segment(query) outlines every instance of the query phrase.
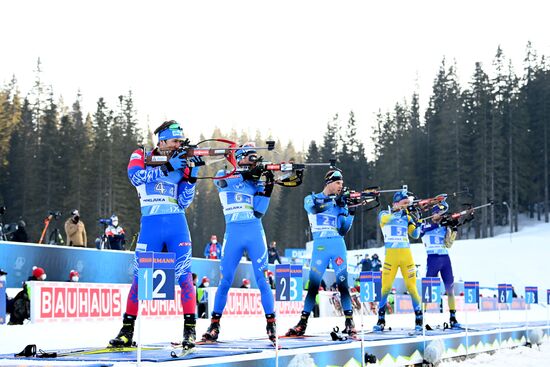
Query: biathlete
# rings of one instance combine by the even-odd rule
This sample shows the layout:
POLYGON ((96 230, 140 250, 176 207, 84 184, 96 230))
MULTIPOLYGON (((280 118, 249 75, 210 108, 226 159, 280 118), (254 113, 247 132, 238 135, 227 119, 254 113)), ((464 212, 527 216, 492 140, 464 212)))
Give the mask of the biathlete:
POLYGON ((382 331, 385 327, 385 316, 387 300, 391 290, 398 269, 400 268, 406 287, 411 296, 415 315, 415 329, 422 332, 423 319, 423 315, 421 307, 421 301, 416 284, 416 269, 410 248, 409 236, 414 239, 418 238, 420 234, 420 228, 415 217, 408 213, 407 207, 411 204, 406 189, 395 193, 393 197, 393 205, 391 211, 380 211, 378 219, 384 237, 385 249, 385 257, 382 272, 382 294, 379 304, 378 319, 377 323, 373 328, 374 331, 382 331))
POLYGON ((427 256, 427 266, 426 277, 438 277, 440 273, 444 284, 448 299, 448 305, 450 314, 449 325, 452 328, 462 328, 456 318, 456 309, 454 291, 454 278, 452 265, 448 250, 453 244, 457 234, 457 227, 462 224, 473 219, 473 210, 467 214, 470 214, 461 222, 452 219, 443 221, 443 215, 448 209, 448 204, 444 201, 433 207, 431 211, 431 223, 422 223, 420 236, 426 248, 427 256))
POLYGON ((172 119, 162 124, 155 132, 158 136, 158 144, 154 150, 146 154, 142 148, 132 152, 128 166, 128 178, 137 190, 141 206, 140 234, 137 242, 134 263, 134 276, 127 300, 126 311, 123 317, 123 325, 119 334, 108 343, 113 347, 132 346, 134 326, 138 311, 138 275, 137 254, 142 251, 162 252, 164 245, 168 251, 176 254, 175 272, 176 280, 181 288, 181 302, 184 313, 183 348, 192 348, 195 344, 195 319, 196 295, 192 280, 191 265, 191 239, 185 214, 185 210, 193 200, 195 192, 195 183, 199 168, 196 164, 203 162, 200 157, 185 158, 185 151, 175 152, 182 147, 184 135, 180 125, 172 119), (166 163, 155 167, 145 165, 146 159, 149 155, 170 157, 166 163), (188 167, 190 162, 194 162, 193 168, 188 167))
MULTIPOLYGON (((254 144, 249 143, 240 147, 235 154, 238 166, 242 169, 229 177, 213 181, 218 190, 225 218, 226 228, 224 237, 220 264, 221 280, 215 295, 214 306, 209 327, 202 337, 203 341, 217 341, 220 331, 220 322, 227 300, 228 291, 233 281, 236 270, 245 249, 252 263, 256 281, 261 294, 261 302, 265 313, 267 335, 273 343, 276 338, 275 325, 274 298, 266 274, 268 267, 268 255, 266 239, 261 219, 268 209, 270 198, 274 185, 274 177, 272 171, 264 171, 257 166, 258 157, 254 144), (263 175, 266 181, 260 180, 263 175)), ((220 178, 226 175, 226 170, 221 170, 215 175, 220 178)))
POLYGON ((323 276, 329 263, 331 263, 335 273, 337 284, 341 297, 341 302, 345 317, 345 326, 342 332, 352 336, 356 335, 355 324, 354 326, 352 304, 348 284, 347 261, 347 251, 344 236, 351 228, 354 216, 354 209, 348 209, 343 190, 344 181, 341 171, 332 169, 325 174, 325 186, 322 192, 306 196, 304 200, 304 208, 307 212, 313 238, 313 248, 308 290, 300 320, 297 325, 287 331, 286 336, 299 336, 304 335, 309 317, 314 307, 320 284, 323 276))

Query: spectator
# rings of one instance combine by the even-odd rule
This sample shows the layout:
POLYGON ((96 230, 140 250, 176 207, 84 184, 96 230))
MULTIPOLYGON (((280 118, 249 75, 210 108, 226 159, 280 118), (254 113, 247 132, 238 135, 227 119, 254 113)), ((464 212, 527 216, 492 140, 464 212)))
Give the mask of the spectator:
POLYGON ((79 273, 75 270, 71 270, 69 276, 69 282, 78 282, 79 280, 79 273))
POLYGON ((271 271, 267 271, 267 278, 270 285, 271 289, 275 289, 276 288, 275 284, 274 273, 271 271))
POLYGON ((204 256, 205 258, 210 259, 221 259, 221 246, 217 241, 217 236, 213 234, 212 236, 211 234, 210 242, 205 245, 204 256))
POLYGON ((65 230, 67 238, 67 242, 68 246, 81 247, 86 247, 87 242, 85 226, 83 222, 80 219, 79 211, 76 209, 71 212, 71 217, 66 220, 65 225, 65 230))
POLYGON ((376 254, 377 253, 373 254, 371 262, 372 268, 371 266, 372 271, 380 271, 382 264, 380 260, 378 255, 376 254))
POLYGON ((372 271, 372 262, 368 254, 365 254, 365 257, 360 261, 358 265, 361 265, 361 270, 362 272, 367 271, 372 271))
POLYGON ((33 265, 31 276, 29 276, 28 281, 42 281, 46 280, 47 276, 47 275, 44 269, 40 267, 34 266, 33 265))
POLYGON ((242 283, 240 287, 240 288, 244 288, 249 289, 250 287, 250 280, 249 280, 245 278, 243 278, 242 283))
MULTIPOLYGON (((12 310, 10 317, 9 325, 22 325, 25 319, 30 319, 30 290, 25 281, 23 284, 23 289, 16 295, 12 301, 12 310)), ((33 266, 31 276, 29 276, 28 281, 44 281, 47 276, 43 268, 35 266, 33 266)))
POLYGON ((193 272, 192 275, 192 283, 195 288, 197 287, 198 276, 197 274, 193 272))
POLYGON ((13 234, 13 241, 18 242, 28 242, 28 235, 25 230, 26 224, 23 220, 19 220, 17 224, 17 228, 13 234))
POLYGON ((200 284, 197 289, 197 301, 198 313, 198 317, 206 319, 208 318, 208 293, 206 290, 210 285, 210 281, 208 277, 204 276, 202 279, 200 284))
POLYGON ((108 240, 110 249, 115 250, 125 250, 125 233, 123 228, 119 225, 119 221, 117 216, 113 214, 110 219, 110 224, 105 230, 105 234, 108 240))
POLYGON ((271 264, 275 264, 275 261, 278 261, 280 265, 282 263, 279 256, 278 251, 276 247, 276 241, 272 241, 268 247, 268 263, 271 264))

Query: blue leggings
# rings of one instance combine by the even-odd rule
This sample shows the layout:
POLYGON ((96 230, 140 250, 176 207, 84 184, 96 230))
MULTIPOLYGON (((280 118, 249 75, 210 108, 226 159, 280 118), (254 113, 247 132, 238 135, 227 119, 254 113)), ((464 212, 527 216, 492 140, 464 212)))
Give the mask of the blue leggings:
POLYGON ((331 237, 325 238, 314 239, 308 290, 304 305, 304 312, 310 313, 315 305, 315 299, 318 294, 320 283, 330 261, 335 272, 337 285, 341 296, 342 307, 344 311, 352 311, 351 299, 348 286, 347 259, 347 249, 343 237, 331 237))
POLYGON ((243 254, 244 250, 246 250, 251 261, 256 281, 261 294, 261 301, 265 314, 274 314, 274 298, 269 284, 264 273, 267 271, 267 247, 264 230, 260 220, 241 223, 227 223, 225 232, 220 265, 221 279, 216 293, 213 312, 218 314, 222 314, 227 301, 227 295, 234 278, 235 272, 243 254))
POLYGON ((196 305, 196 296, 192 280, 191 265, 192 248, 190 235, 186 219, 184 214, 166 214, 162 215, 146 216, 141 218, 141 227, 136 249, 136 255, 134 261, 134 274, 133 281, 128 298, 126 312, 131 315, 137 315, 138 303, 138 281, 137 252, 146 251, 161 252, 165 245, 168 252, 176 253, 175 274, 176 280, 179 284, 181 289, 181 301, 183 308, 185 314, 194 314, 196 305))

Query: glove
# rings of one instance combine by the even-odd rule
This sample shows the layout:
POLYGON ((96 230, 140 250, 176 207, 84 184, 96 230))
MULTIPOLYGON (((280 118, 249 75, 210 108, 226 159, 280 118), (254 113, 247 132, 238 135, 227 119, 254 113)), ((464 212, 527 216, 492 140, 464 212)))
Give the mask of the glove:
POLYGON ((168 171, 172 171, 180 169, 184 169, 187 165, 187 160, 185 156, 186 155, 186 151, 181 151, 183 152, 176 152, 169 160, 166 164, 167 169, 168 171))
POLYGON ((344 188, 340 194, 335 198, 336 205, 340 206, 341 207, 345 207, 347 204, 347 200, 349 197, 349 193, 350 195, 349 189, 345 188, 344 188))
POLYGON ((254 180, 258 180, 261 178, 263 171, 262 167, 258 166, 256 166, 250 170, 250 174, 252 179, 254 180))
POLYGON ((194 156, 189 159, 189 163, 193 163, 188 165, 192 167, 190 171, 190 178, 197 178, 200 168, 200 166, 202 166, 205 164, 203 160, 200 156, 194 156))
POLYGON ((269 184, 274 184, 274 176, 273 171, 269 170, 267 170, 263 172, 263 173, 266 179, 266 185, 269 184))

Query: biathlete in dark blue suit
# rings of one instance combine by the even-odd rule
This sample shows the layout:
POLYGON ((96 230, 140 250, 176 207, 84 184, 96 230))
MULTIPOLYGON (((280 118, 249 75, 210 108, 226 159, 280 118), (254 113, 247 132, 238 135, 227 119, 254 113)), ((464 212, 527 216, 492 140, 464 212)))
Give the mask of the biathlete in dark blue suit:
MULTIPOLYGON (((261 294, 261 302, 264 310, 267 323, 266 330, 271 341, 276 340, 275 327, 274 298, 269 284, 265 274, 268 268, 268 261, 266 238, 261 219, 267 210, 274 185, 274 179, 272 171, 262 171, 256 164, 258 158, 254 144, 249 143, 242 146, 236 152, 237 166, 249 168, 236 173, 227 178, 219 179, 214 181, 217 188, 225 217, 226 227, 222 248, 222 252, 220 264, 221 280, 216 292, 213 311, 211 315, 211 323, 203 337, 205 341, 216 341, 220 331, 220 322, 227 300, 227 295, 234 278, 235 271, 245 249, 251 261, 256 281, 261 294), (259 179, 265 175, 265 181, 259 179)), ((221 177, 227 174, 222 169, 216 176, 221 177)))
POLYGON ((308 319, 315 304, 315 299, 318 293, 320 283, 330 261, 334 270, 345 316, 345 327, 342 331, 352 336, 356 334, 355 326, 353 320, 353 312, 348 283, 347 260, 347 251, 344 236, 351 228, 354 216, 354 209, 348 209, 343 193, 343 177, 340 170, 329 170, 325 176, 325 186, 322 192, 306 196, 304 200, 304 208, 307 212, 313 238, 313 248, 308 291, 300 320, 296 326, 288 330, 287 336, 300 336, 305 334, 308 319))
POLYGON ((128 178, 137 189, 141 207, 141 222, 134 263, 134 278, 129 292, 126 309, 123 319, 123 326, 116 338, 110 340, 109 344, 115 347, 132 345, 134 326, 138 311, 138 282, 137 253, 143 251, 161 252, 165 245, 168 252, 176 253, 175 276, 181 288, 181 301, 184 313, 183 348, 192 348, 195 344, 195 318, 196 296, 192 280, 191 265, 191 239, 185 215, 185 210, 193 200, 195 192, 195 183, 199 168, 196 164, 202 163, 200 157, 185 158, 185 152, 174 153, 182 146, 184 136, 180 125, 172 120, 162 124, 155 132, 158 136, 158 144, 154 150, 146 154, 142 148, 132 152, 128 166, 128 178), (165 164, 153 167, 145 164, 147 156, 171 157, 165 164), (190 169, 189 161, 194 163, 190 169))
POLYGON ((448 209, 448 204, 444 201, 431 209, 431 223, 426 222, 422 224, 420 235, 426 248, 427 256, 427 266, 426 277, 438 277, 440 274, 444 284, 448 299, 448 304, 450 315, 449 324, 451 328, 459 328, 461 327, 456 318, 456 309, 454 291, 454 278, 452 265, 448 250, 453 244, 457 234, 457 227, 462 224, 473 219, 473 211, 470 212, 468 217, 461 222, 457 220, 448 220, 442 221, 443 215, 448 209))

